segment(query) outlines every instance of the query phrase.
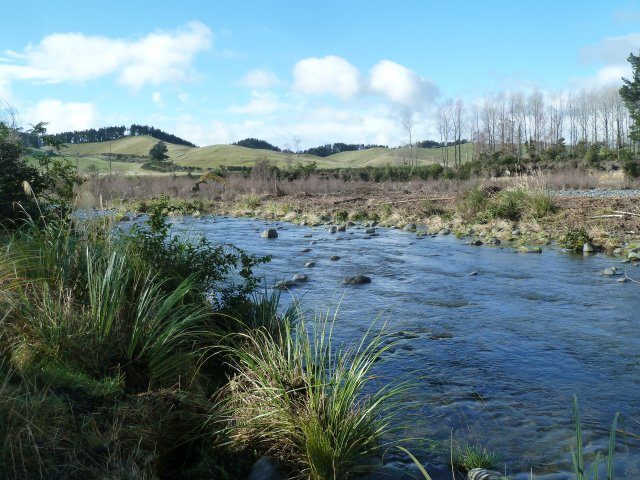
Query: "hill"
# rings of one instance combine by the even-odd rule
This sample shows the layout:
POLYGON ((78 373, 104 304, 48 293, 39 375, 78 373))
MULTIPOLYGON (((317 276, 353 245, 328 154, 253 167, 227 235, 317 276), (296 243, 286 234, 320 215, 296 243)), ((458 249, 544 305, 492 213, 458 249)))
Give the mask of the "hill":
MULTIPOLYGON (((169 158, 176 164, 204 169, 222 166, 252 166, 258 159, 266 159, 271 163, 281 168, 299 162, 305 164, 316 162, 318 168, 352 168, 372 166, 399 165, 407 161, 409 156, 407 148, 375 148, 364 150, 343 152, 325 157, 304 154, 296 155, 262 149, 253 149, 235 145, 214 145, 203 147, 189 147, 167 143, 169 158)), ((112 161, 112 171, 127 173, 146 173, 139 167, 147 160, 149 151, 159 140, 149 136, 128 136, 117 140, 101 142, 74 144, 65 144, 64 153, 69 159, 78 165, 81 171, 96 170, 109 171, 109 154, 122 156, 112 161)), ((435 149, 415 148, 419 165, 424 165, 442 162, 442 148, 435 149)), ((462 148, 463 160, 471 156, 472 144, 464 144, 462 148)), ((449 151, 450 163, 453 163, 453 147, 446 147, 449 151)))

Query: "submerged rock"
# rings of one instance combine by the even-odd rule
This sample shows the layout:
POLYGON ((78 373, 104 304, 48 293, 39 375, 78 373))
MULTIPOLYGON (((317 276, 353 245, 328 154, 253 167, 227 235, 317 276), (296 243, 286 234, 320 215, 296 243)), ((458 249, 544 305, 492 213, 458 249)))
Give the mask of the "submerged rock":
POLYGON ((337 255, 334 255, 330 257, 331 262, 332 261, 336 261, 340 260, 341 257, 337 255))
POLYGON ((309 268, 311 268, 315 266, 316 264, 316 262, 314 261, 309 261, 304 264, 304 267, 309 268))
POLYGON ((343 281, 344 284, 349 285, 359 285, 371 283, 371 278, 367 276, 363 275, 358 275, 354 276, 346 277, 343 281))
POLYGON ((300 250, 300 253, 307 253, 311 251, 311 248, 304 248, 300 250))
POLYGON ((309 279, 308 275, 304 274, 295 274, 292 279, 294 282, 299 283, 307 282, 309 279))
POLYGON ((338 231, 336 226, 331 226, 329 229, 329 233, 334 234, 338 231))
POLYGON ((376 233, 376 229, 373 227, 368 227, 370 228, 366 228, 365 233, 369 235, 375 234, 376 233))
POLYGON ((263 238, 273 239, 278 238, 278 233, 276 229, 274 228, 271 228, 264 230, 261 235, 262 239, 263 238))
POLYGON ((248 480, 284 480, 285 477, 279 464, 273 457, 266 456, 259 459, 252 467, 248 480))
POLYGON ((341 225, 337 227, 337 231, 340 232, 346 232, 346 225, 341 225))

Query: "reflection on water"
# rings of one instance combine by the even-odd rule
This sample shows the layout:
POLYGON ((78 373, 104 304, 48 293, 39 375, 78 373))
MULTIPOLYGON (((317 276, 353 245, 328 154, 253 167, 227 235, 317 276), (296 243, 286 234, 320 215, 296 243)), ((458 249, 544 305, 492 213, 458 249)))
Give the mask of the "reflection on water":
MULTIPOLYGON (((442 465, 447 455, 450 436, 461 442, 478 443, 500 454, 509 472, 524 480, 532 467, 536 478, 559 479, 568 478, 572 440, 571 399, 574 393, 580 396, 587 452, 606 447, 609 425, 616 410, 623 414, 627 431, 640 433, 640 385, 640 288, 635 284, 618 282, 599 273, 617 260, 599 256, 584 258, 549 249, 541 255, 521 255, 507 249, 469 247, 453 237, 436 237, 419 240, 411 233, 381 229, 378 236, 366 240, 362 229, 354 228, 346 233, 330 234, 327 230, 254 220, 204 217, 178 220, 175 228, 205 235, 211 241, 232 243, 252 253, 273 255, 271 263, 256 270, 271 284, 300 272, 310 275, 309 282, 293 290, 309 309, 341 303, 335 334, 345 341, 361 336, 376 318, 387 322, 389 331, 399 332, 397 345, 379 365, 383 378, 415 380, 416 388, 407 399, 401 438, 426 438, 438 441, 439 448, 409 441, 420 460, 442 465), (360 274, 372 277, 372 284, 350 287, 340 285, 344 277, 360 274), (279 239, 269 240, 259 237, 263 228, 279 226, 279 239), (303 268, 304 262, 316 261, 314 268, 303 268), (333 255, 341 256, 339 261, 328 260, 333 255)), ((616 455, 619 478, 640 478, 640 444, 633 436, 621 437, 616 455)))

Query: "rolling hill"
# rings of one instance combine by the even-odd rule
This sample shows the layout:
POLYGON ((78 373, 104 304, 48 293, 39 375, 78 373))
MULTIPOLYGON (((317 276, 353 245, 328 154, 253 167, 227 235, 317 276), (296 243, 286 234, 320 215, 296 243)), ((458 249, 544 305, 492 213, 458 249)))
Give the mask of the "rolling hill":
MULTIPOLYGON (((404 148, 375 148, 364 150, 343 152, 326 157, 302 154, 298 155, 259 149, 252 149, 235 145, 214 145, 202 147, 189 147, 167 143, 169 158, 178 165, 197 167, 203 169, 225 166, 252 166, 258 159, 266 159, 271 163, 279 167, 284 167, 291 163, 299 163, 307 164, 315 161, 319 168, 352 168, 372 166, 401 165, 408 157, 408 150, 404 148)), ((113 159, 111 167, 113 171, 125 173, 149 173, 139 167, 148 159, 148 152, 159 140, 149 136, 130 136, 112 141, 65 145, 64 153, 69 159, 78 165, 81 171, 97 170, 109 171, 109 154, 127 157, 127 161, 116 161, 124 158, 113 159)), ((419 165, 424 165, 441 162, 443 149, 432 149, 416 148, 419 165)), ((471 145, 466 143, 462 148, 463 159, 470 155, 471 145)), ((448 147, 450 159, 453 157, 453 147, 448 147)))

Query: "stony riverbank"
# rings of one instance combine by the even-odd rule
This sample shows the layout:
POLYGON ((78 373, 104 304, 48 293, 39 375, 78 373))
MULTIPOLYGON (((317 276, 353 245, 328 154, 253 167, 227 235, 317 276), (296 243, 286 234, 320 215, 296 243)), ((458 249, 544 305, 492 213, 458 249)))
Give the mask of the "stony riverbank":
MULTIPOLYGON (((384 192, 363 190, 357 194, 310 195, 302 194, 279 196, 247 196, 232 200, 220 200, 205 204, 197 204, 194 214, 206 213, 239 217, 251 217, 289 222, 297 224, 340 228, 352 223, 409 230, 419 235, 454 235, 467 239, 477 245, 508 245, 526 252, 538 252, 540 247, 554 243, 561 243, 568 233, 579 231, 585 235, 585 241, 593 246, 593 251, 619 256, 626 255, 640 245, 640 196, 628 190, 624 195, 611 191, 584 192, 571 190, 551 193, 553 208, 543 215, 534 215, 524 211, 519 218, 483 217, 469 214, 463 205, 465 200, 460 196, 424 192, 414 193, 405 190, 384 192)), ((144 202, 133 207, 144 212, 144 202)))

